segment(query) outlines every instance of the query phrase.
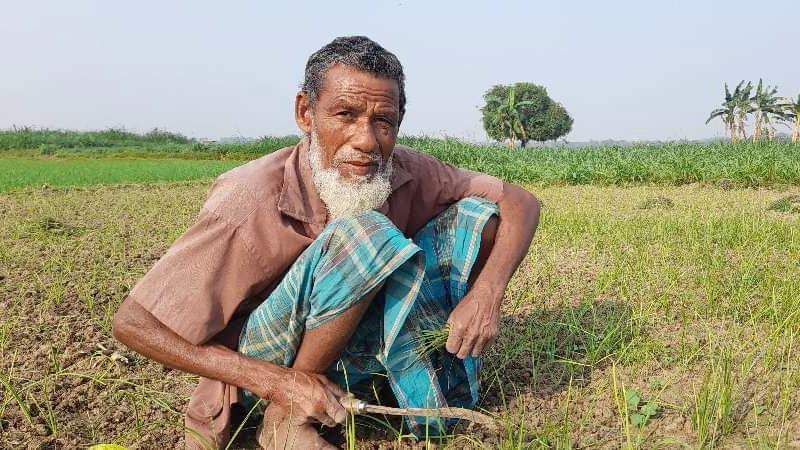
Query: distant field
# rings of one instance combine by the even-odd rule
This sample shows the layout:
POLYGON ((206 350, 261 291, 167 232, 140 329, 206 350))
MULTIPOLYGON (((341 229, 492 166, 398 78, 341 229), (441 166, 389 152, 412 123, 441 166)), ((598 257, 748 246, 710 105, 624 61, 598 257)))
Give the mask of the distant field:
MULTIPOLYGON (((437 139, 425 137, 402 137, 399 142, 461 167, 492 174, 511 182, 541 185, 639 185, 644 184, 677 185, 700 183, 727 187, 752 187, 800 184, 800 146, 787 143, 737 144, 688 144, 684 143, 580 148, 538 148, 512 149, 499 145, 476 145, 452 139, 437 139)), ((87 177, 60 172, 58 168, 91 167, 93 163, 60 166, 49 161, 40 165, 29 162, 16 171, 16 180, 0 182, 0 191, 37 184, 43 179, 35 173, 48 173, 61 180, 57 184, 89 184, 101 182, 141 182, 210 177, 245 160, 250 160, 297 142, 298 136, 266 137, 252 142, 239 144, 207 144, 195 142, 164 132, 142 135, 110 130, 94 133, 43 131, 0 131, 0 158, 107 159, 131 158, 163 161, 158 163, 128 161, 115 165, 109 162, 109 167, 128 167, 123 170, 106 172, 115 177, 106 181, 100 173, 87 177), (167 158, 186 160, 186 165, 176 161, 166 162, 167 158)), ((0 178, 7 181, 9 174, 0 174, 0 178)), ((4 161, 0 168, 8 167, 9 163, 4 161)))
POLYGON ((404 143, 458 166, 491 174, 512 182, 545 185, 609 185, 648 184, 679 185, 695 183, 719 184, 725 187, 750 187, 800 183, 800 146, 785 143, 763 144, 673 144, 575 148, 545 148, 511 149, 501 146, 482 147, 457 141, 422 138, 405 138, 404 143))
POLYGON ((42 130, 24 128, 17 130, 0 130, 0 157, 5 156, 29 157, 34 156, 108 158, 170 158, 193 159, 231 159, 242 160, 251 159, 283 147, 293 145, 299 140, 299 136, 266 136, 250 142, 242 143, 216 144, 197 141, 178 134, 156 129, 148 133, 138 134, 118 129, 111 129, 98 131, 42 130))
POLYGON ((33 186, 38 187, 46 184, 50 186, 69 186, 120 183, 144 183, 170 181, 179 181, 212 178, 223 172, 240 164, 238 161, 186 160, 126 160, 92 159, 0 159, 0 192, 33 186))
MULTIPOLYGON (((579 149, 534 149, 516 150, 494 147, 483 148, 454 141, 423 139, 417 141, 407 140, 414 147, 458 166, 491 174, 511 182, 541 185, 640 185, 644 184, 675 185, 698 183, 723 187, 769 187, 800 184, 800 148, 788 144, 731 146, 727 145, 666 145, 659 147, 642 147, 579 149)), ((122 158, 120 152, 94 158, 76 157, 77 152, 68 157, 0 158, 0 192, 47 183, 53 186, 84 185, 108 183, 141 183, 211 178, 262 154, 231 154, 222 159, 184 159, 180 155, 154 153, 143 158, 140 148, 136 159, 122 158)))

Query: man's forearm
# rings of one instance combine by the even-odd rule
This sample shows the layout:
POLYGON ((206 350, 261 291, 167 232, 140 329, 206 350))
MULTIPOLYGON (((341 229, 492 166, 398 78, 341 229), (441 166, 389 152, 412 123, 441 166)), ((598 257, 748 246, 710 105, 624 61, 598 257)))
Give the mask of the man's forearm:
POLYGON ((172 368, 210 378, 253 391, 259 386, 277 386, 286 372, 285 368, 262 361, 255 361, 220 344, 212 343, 200 345, 194 345, 173 332, 137 303, 129 299, 120 307, 114 322, 114 334, 116 338, 138 353, 172 368), (260 379, 253 379, 256 374, 260 379))
POLYGON ((506 287, 516 269, 527 254, 539 221, 540 206, 535 197, 527 191, 517 186, 505 183, 503 197, 498 203, 500 218, 493 248, 489 255, 483 270, 475 281, 476 287, 480 287, 482 292, 492 292, 491 300, 498 308, 501 301, 506 287))

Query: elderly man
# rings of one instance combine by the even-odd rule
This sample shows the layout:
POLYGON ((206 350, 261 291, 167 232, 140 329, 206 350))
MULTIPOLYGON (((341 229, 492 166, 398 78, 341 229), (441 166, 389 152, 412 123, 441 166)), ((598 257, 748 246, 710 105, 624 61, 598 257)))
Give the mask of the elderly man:
MULTIPOLYGON (((529 192, 484 174, 462 170, 395 143, 406 105, 403 68, 394 55, 366 37, 336 38, 309 58, 301 91, 295 97, 295 120, 305 136, 300 143, 247 163, 216 178, 197 220, 132 289, 114 319, 114 336, 134 350, 165 365, 202 377, 186 412, 187 448, 223 447, 230 436, 231 416, 266 405, 258 441, 264 448, 334 448, 319 435, 314 423, 332 426, 347 417, 339 401, 346 391, 363 394, 377 377, 386 380, 400 407, 474 406, 478 398, 478 356, 496 337, 501 300, 510 277, 526 254, 538 223, 539 204, 529 192), (449 328, 445 349, 421 352, 418 344, 421 330, 449 328)), ((406 422, 415 433, 444 434, 450 424, 411 417, 406 422)))

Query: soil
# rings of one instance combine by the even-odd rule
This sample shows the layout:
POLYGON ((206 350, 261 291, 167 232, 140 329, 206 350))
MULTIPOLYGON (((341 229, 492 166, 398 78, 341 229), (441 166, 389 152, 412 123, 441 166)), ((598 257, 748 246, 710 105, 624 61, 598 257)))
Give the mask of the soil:
MULTIPOLYGON (((77 449, 103 442, 116 442, 132 449, 182 448, 182 414, 197 378, 165 367, 131 352, 112 337, 110 323, 116 308, 139 277, 151 266, 193 219, 205 195, 206 184, 188 183, 176 185, 133 186, 109 188, 55 189, 0 195, 0 312, 0 375, 3 381, 0 400, 0 449, 77 449)), ((751 364, 741 355, 769 337, 761 327, 701 318, 687 325, 670 316, 648 317, 642 328, 647 334, 623 333, 606 349, 590 337, 610 330, 615 324, 637 320, 633 304, 591 291, 607 259, 579 244, 563 246, 545 242, 536 251, 541 258, 526 260, 509 288, 499 340, 485 360, 481 408, 497 415, 507 427, 496 434, 469 424, 460 424, 448 445, 399 440, 394 433, 366 419, 358 420, 358 449, 511 448, 509 441, 523 443, 519 448, 619 448, 629 440, 649 449, 699 445, 698 433, 691 420, 696 390, 709 372, 710 357, 700 351, 715 343, 738 342, 742 351, 732 356, 738 370, 733 415, 737 424, 717 446, 731 448, 757 445, 750 430, 752 423, 778 424, 755 434, 770 443, 779 438, 789 448, 800 448, 800 416, 784 406, 787 397, 774 387, 792 388, 798 381, 781 378, 781 347, 751 364), (614 386, 637 390, 643 400, 658 401, 658 412, 641 427, 629 425, 614 386), (548 298, 530 298, 545 286, 548 298), (589 353, 599 347, 596 358, 589 353)), ((252 422, 231 448, 256 448, 252 422)), ((326 436, 342 445, 342 430, 332 430, 326 436)), ((388 422, 399 428, 397 418, 388 422)))

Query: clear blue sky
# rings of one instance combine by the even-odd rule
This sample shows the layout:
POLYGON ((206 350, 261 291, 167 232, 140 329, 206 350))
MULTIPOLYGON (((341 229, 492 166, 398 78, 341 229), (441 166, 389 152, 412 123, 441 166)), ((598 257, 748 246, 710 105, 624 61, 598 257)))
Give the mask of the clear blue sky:
POLYGON ((722 100, 722 83, 762 78, 779 87, 781 95, 796 96, 800 91, 800 0, 749 2, 731 0, 490 2, 397 0, 388 2, 142 1, 4 1, 0 13, 0 128, 23 125, 91 130, 119 125, 137 131, 160 127, 197 137, 246 136, 297 133, 291 109, 308 55, 338 35, 369 35, 400 58, 407 74, 408 113, 400 131, 409 134, 444 134, 476 140, 486 140, 480 124, 481 95, 493 84, 528 80, 545 85, 551 96, 566 107, 576 121, 567 140, 704 138, 724 135, 721 125, 703 125, 708 113, 722 100))

